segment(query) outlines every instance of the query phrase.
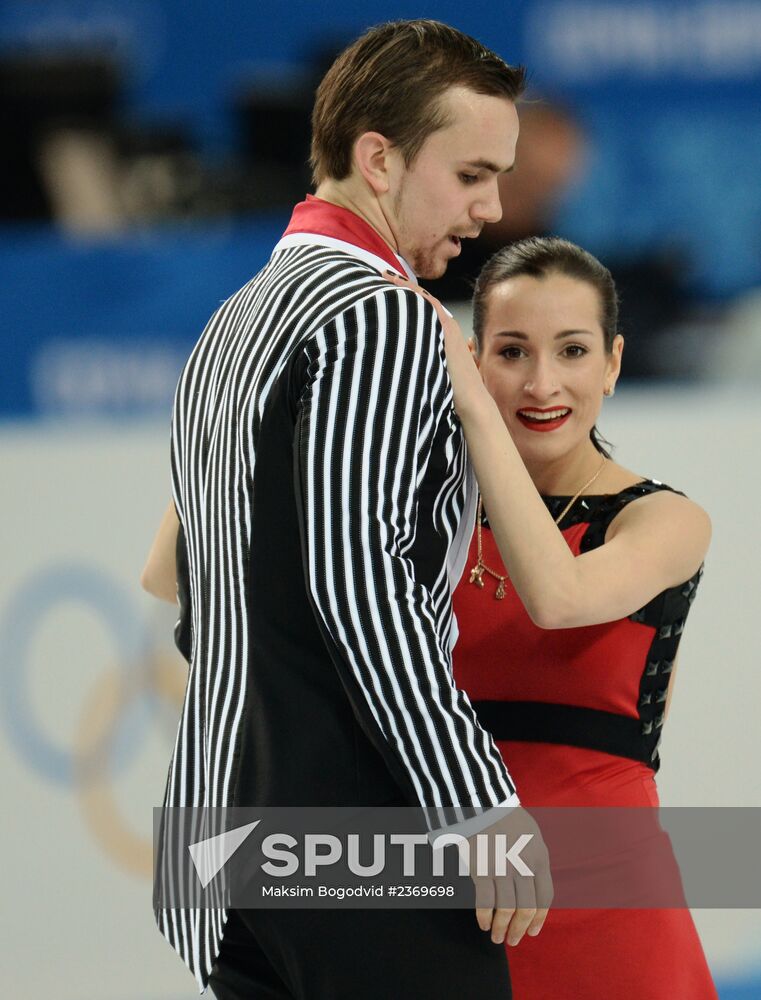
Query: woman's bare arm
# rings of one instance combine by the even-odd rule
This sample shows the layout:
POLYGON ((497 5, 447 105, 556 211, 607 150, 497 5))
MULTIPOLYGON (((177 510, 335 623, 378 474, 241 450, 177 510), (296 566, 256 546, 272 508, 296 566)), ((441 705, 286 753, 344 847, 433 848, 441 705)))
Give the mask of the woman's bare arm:
POLYGON ((513 584, 535 623, 547 629, 596 624, 621 618, 641 608, 657 594, 690 578, 701 565, 710 541, 711 527, 707 514, 689 499, 666 491, 641 498, 625 508, 612 523, 604 545, 574 558, 527 472, 494 401, 485 390, 459 330, 450 329, 446 334, 447 354, 457 407, 495 540, 513 584))
POLYGON ((156 597, 171 603, 177 603, 176 547, 179 523, 174 503, 170 502, 166 509, 150 549, 140 580, 142 587, 156 597))
POLYGON ((664 492, 646 496, 627 506, 611 525, 605 545, 575 558, 551 517, 523 463, 495 403, 486 390, 457 324, 431 296, 444 328, 448 368, 454 391, 455 405, 462 424, 495 541, 512 582, 534 623, 548 629, 583 626, 616 620, 639 609, 660 592, 693 576, 702 562, 710 540, 710 521, 703 510, 685 497, 664 492))

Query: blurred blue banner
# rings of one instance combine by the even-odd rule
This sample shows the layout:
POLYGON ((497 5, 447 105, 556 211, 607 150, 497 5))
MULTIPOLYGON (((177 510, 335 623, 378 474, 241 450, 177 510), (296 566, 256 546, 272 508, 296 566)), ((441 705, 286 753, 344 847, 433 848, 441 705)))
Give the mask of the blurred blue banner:
MULTIPOLYGON (((190 114, 209 141, 226 134, 221 110, 238 85, 256 76, 273 80, 338 47, 378 20, 421 17, 420 4, 396 0, 372 10, 347 0, 336 0, 327 7, 303 2, 228 0, 220 4, 165 0, 132 0, 128 5, 112 0, 37 0, 32 4, 9 3, 0 7, 0 49, 18 51, 27 48, 93 46, 113 54, 128 69, 132 104, 160 115, 190 114)), ((757 107, 761 96, 761 2, 755 0, 511 0, 498 4, 475 0, 465 6, 453 0, 437 0, 423 12, 471 33, 512 62, 525 62, 537 88, 563 92, 594 105, 638 97, 638 113, 651 115, 697 97, 713 104, 742 97, 757 107)))
POLYGON ((107 241, 73 240, 40 229, 15 233, 15 240, 0 240, 0 418, 33 415, 83 417, 94 415, 168 414, 179 372, 207 320, 216 307, 262 267, 287 224, 287 217, 233 228, 160 230, 107 241))
MULTIPOLYGON (((583 245, 606 261, 652 254, 676 259, 693 301, 722 303, 761 284, 761 0, 515 0, 502 4, 438 0, 424 12, 474 34, 510 60, 528 65, 532 92, 561 102, 579 121, 588 146, 584 171, 558 207, 554 231, 583 245)), ((0 352, 0 415, 164 411, 181 363, 213 308, 262 266, 286 219, 274 223, 139 235, 106 243, 76 243, 40 233, 6 229, 0 233, 0 352)), ((40 0, 0 5, 0 54, 93 47, 112 55, 127 71, 126 113, 142 119, 186 123, 208 154, 228 154, 234 146, 234 99, 244 85, 276 86, 319 61, 376 20, 420 16, 419 4, 390 1, 380 12, 343 0, 324 8, 302 2, 256 3, 233 0, 217 5, 179 0, 40 0)))

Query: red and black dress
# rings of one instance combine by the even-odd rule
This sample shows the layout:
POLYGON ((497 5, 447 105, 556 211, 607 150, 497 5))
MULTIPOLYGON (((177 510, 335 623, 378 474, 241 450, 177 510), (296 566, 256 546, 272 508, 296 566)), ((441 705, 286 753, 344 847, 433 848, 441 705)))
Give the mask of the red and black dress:
MULTIPOLYGON (((522 804, 527 807, 630 807, 659 805, 654 775, 659 765, 658 746, 664 720, 667 689, 685 622, 703 570, 690 579, 655 596, 646 606, 621 620, 585 627, 544 630, 533 624, 509 579, 505 581, 505 598, 497 601, 486 577, 484 589, 470 584, 467 571, 453 595, 460 634, 453 654, 456 683, 469 694, 482 725, 491 731, 515 782, 522 804)), ((515 1000, 643 1000, 713 1000, 717 997, 689 909, 552 909, 539 937, 524 937, 519 946, 508 950, 515 1000)), ((670 487, 648 479, 616 494, 580 497, 558 525, 575 556, 603 545, 608 526, 625 506, 641 497, 670 487)), ((483 562, 501 572, 502 562, 485 518, 482 533, 483 562)), ((543 497, 553 518, 561 512, 571 497, 543 497)), ((468 567, 477 564, 477 541, 473 536, 468 567)))

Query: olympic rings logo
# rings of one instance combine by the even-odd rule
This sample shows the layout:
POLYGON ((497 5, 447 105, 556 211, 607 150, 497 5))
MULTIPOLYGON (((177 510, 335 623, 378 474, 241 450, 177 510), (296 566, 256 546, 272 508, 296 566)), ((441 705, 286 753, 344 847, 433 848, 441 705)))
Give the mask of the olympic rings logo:
MULTIPOLYGON (((135 831, 126 820, 116 798, 113 779, 125 771, 157 721, 174 737, 188 673, 177 655, 156 651, 144 622, 138 617, 131 594, 100 570, 90 566, 71 564, 49 567, 26 580, 12 598, 0 619, 0 711, 11 743, 21 759, 50 783, 74 789, 83 818, 99 845, 123 870, 150 878, 152 874, 152 838, 135 831), (34 714, 29 683, 32 644, 45 619, 53 612, 72 604, 86 607, 98 617, 115 643, 117 667, 104 671, 84 695, 72 746, 60 746, 45 733, 34 714)), ((69 665, 55 662, 54 669, 66 670, 69 665)))

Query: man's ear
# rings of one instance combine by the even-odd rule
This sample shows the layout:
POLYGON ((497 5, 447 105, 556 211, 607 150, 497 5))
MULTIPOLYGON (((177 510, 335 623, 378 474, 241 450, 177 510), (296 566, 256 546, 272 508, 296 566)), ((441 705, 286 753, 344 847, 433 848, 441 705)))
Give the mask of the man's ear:
POLYGON ((375 132, 366 132, 359 136, 353 146, 353 159, 355 167, 360 174, 376 195, 386 194, 391 186, 391 174, 394 169, 397 152, 391 143, 382 134, 375 132))

